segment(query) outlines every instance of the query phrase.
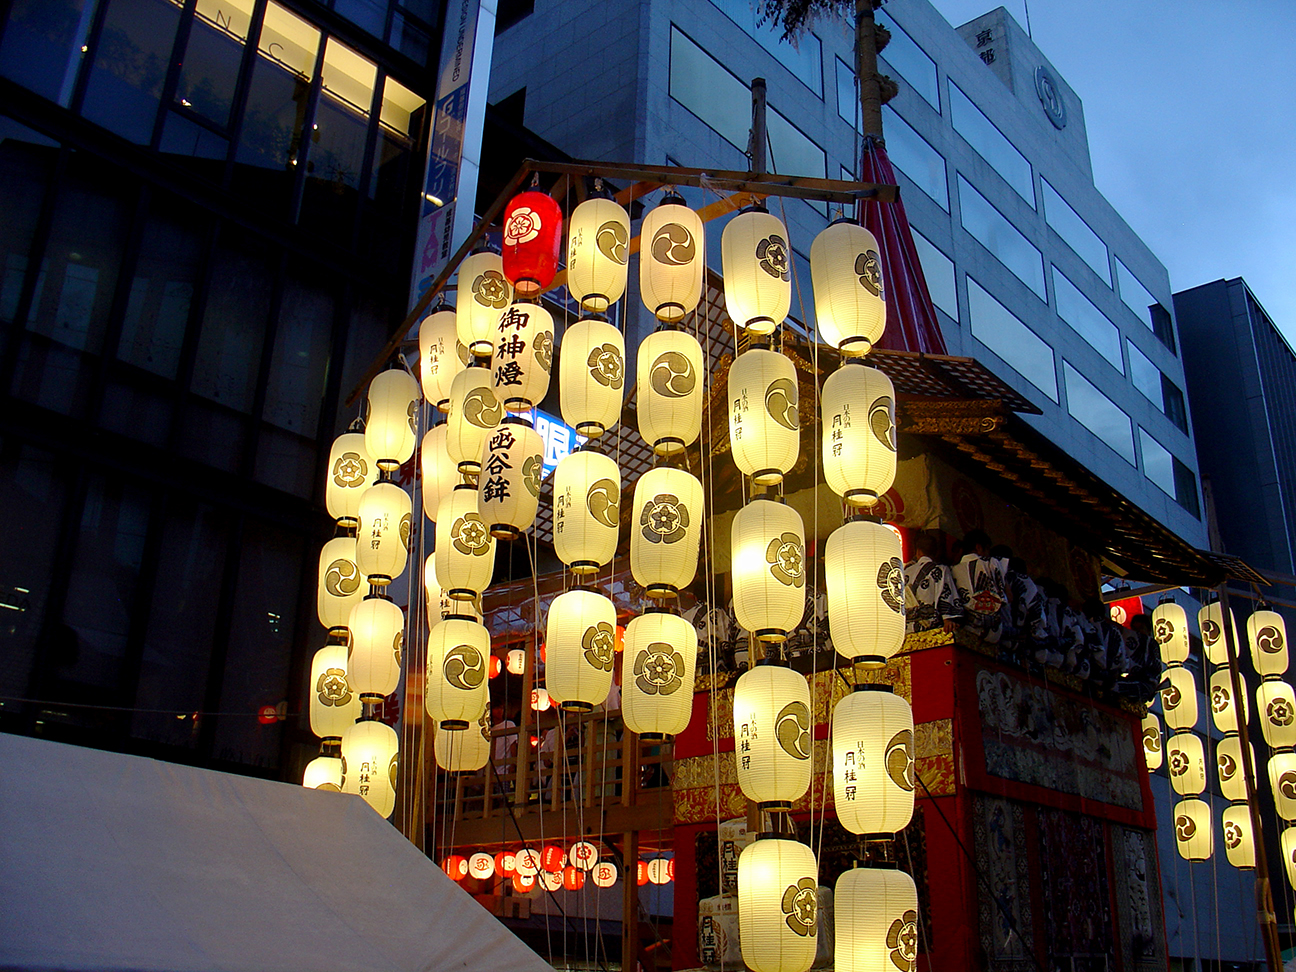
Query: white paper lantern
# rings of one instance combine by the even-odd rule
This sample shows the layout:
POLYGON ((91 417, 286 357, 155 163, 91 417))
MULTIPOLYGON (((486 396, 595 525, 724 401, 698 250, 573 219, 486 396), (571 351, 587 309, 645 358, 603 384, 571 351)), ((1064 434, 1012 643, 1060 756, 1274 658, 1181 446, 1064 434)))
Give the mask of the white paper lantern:
POLYGON ((597 865, 599 853, 596 845, 589 841, 576 841, 569 850, 568 859, 571 865, 585 871, 590 871, 597 865))
POLYGON ((794 840, 777 838, 757 839, 743 850, 738 863, 738 897, 741 951, 744 963, 754 972, 806 972, 813 963, 817 944, 818 910, 817 864, 811 848, 794 840))
POLYGON ((412 500, 405 490, 391 482, 379 482, 369 488, 361 498, 358 513, 360 522, 357 528, 356 547, 356 564, 370 584, 381 586, 389 583, 404 572, 407 561, 409 544, 412 531, 412 500))
POLYGON ((360 432, 347 432, 335 439, 330 451, 326 489, 326 504, 328 512, 341 526, 354 526, 357 521, 359 501, 365 490, 377 480, 378 468, 365 448, 365 435, 360 432))
POLYGON ((810 782, 812 745, 809 688, 804 676, 787 668, 765 663, 743 673, 736 682, 733 705, 733 720, 738 782, 744 795, 767 809, 786 809, 805 794, 810 782))
POLYGON ((528 411, 544 398, 548 390, 554 354, 554 328, 551 314, 538 303, 513 303, 500 317, 497 324, 497 338, 492 357, 492 382, 496 396, 510 412, 528 411))
POLYGON ((794 365, 786 355, 767 349, 754 348, 738 355, 731 368, 728 379, 730 443, 734 461, 742 473, 762 486, 779 483, 795 464, 799 455, 800 431, 798 411, 799 393, 794 365))
POLYGON ((429 430, 423 437, 420 452, 422 479, 421 489, 424 515, 434 522, 440 503, 460 481, 457 464, 449 455, 447 444, 448 424, 442 423, 429 430))
POLYGON ((546 711, 551 707, 552 701, 546 689, 542 687, 532 689, 530 703, 532 710, 539 713, 546 711))
POLYGON ((1200 799, 1190 798, 1178 802, 1174 805, 1173 814, 1176 843, 1180 856, 1189 861, 1207 861, 1213 854, 1212 818, 1209 805, 1200 799))
POLYGON ((563 876, 561 872, 554 872, 541 870, 537 876, 539 882, 544 889, 551 892, 555 892, 562 889, 563 883, 563 876))
POLYGON ((691 717, 698 645, 696 629, 683 617, 658 611, 643 614, 630 620, 625 629, 621 694, 622 718, 627 728, 638 734, 652 738, 677 735, 685 730, 691 717))
POLYGON ((415 446, 419 406, 422 400, 419 385, 415 378, 403 369, 393 368, 380 373, 372 379, 368 392, 368 410, 365 431, 366 448, 381 470, 394 470, 411 458, 415 446))
POLYGON ((696 477, 678 468, 657 467, 642 475, 636 484, 631 522, 630 551, 631 570, 635 581, 653 597, 671 597, 693 582, 696 573, 704 511, 702 486, 696 477))
POLYGON ((1256 699, 1260 715, 1260 725, 1266 744, 1275 749, 1296 747, 1296 694, 1288 683, 1277 679, 1267 679, 1257 688, 1256 699))
MULTIPOLYGON (((1213 721, 1216 729, 1223 733, 1238 733, 1237 712, 1229 668, 1225 667, 1217 670, 1211 675, 1208 686, 1208 696, 1213 721)), ((1242 681, 1244 695, 1241 700, 1245 719, 1249 719, 1249 702, 1245 693, 1245 681, 1242 681)))
POLYGON ((912 819, 915 783, 913 714, 910 704, 884 686, 865 683, 837 703, 833 713, 831 731, 834 798, 838 817, 844 829, 857 834, 891 834, 903 830, 912 819))
POLYGON ((478 492, 475 486, 461 484, 442 502, 436 523, 435 565, 436 577, 451 600, 476 600, 489 585, 494 569, 496 540, 491 536, 489 526, 478 512, 478 492))
POLYGON ((482 250, 468 256, 461 262, 458 274, 458 289, 456 301, 457 340, 475 354, 486 355, 491 353, 496 336, 498 319, 512 301, 513 287, 504 275, 501 254, 482 250))
POLYGON ((1194 675, 1191 670, 1180 666, 1172 666, 1163 673, 1160 690, 1163 717, 1168 727, 1173 730, 1181 730, 1194 728, 1198 720, 1198 698, 1194 675))
POLYGON ((442 305, 421 321, 419 331, 421 388, 425 399, 441 411, 446 411, 452 380, 472 359, 467 348, 457 340, 457 314, 453 307, 442 305))
POLYGON ((871 506, 892 487, 895 478, 897 457, 897 433, 895 421, 895 392, 891 381, 882 371, 849 361, 830 375, 824 383, 821 400, 824 477, 830 488, 852 506, 871 506))
MULTIPOLYGON (((1227 801, 1247 800, 1243 769, 1240 737, 1236 735, 1228 735, 1216 742, 1216 768, 1221 793, 1227 801)), ((1252 767, 1257 766, 1253 748, 1251 754, 1252 767)))
POLYGON ((621 475, 616 460, 586 448, 560 459, 554 471, 553 542, 555 553, 576 574, 592 574, 612 560, 617 546, 620 518, 621 475))
POLYGON ((1206 780, 1204 748, 1201 739, 1190 731, 1184 731, 1173 735, 1166 741, 1165 750, 1170 781, 1175 792, 1181 795, 1199 795, 1205 790, 1206 780))
POLYGON ((495 876, 495 861, 492 855, 482 852, 478 852, 471 855, 468 860, 468 872, 470 877, 479 880, 487 880, 495 876))
POLYGON ((905 624, 903 555, 899 538, 885 526, 875 521, 860 519, 846 522, 828 537, 824 555, 829 627, 834 647, 839 654, 870 668, 880 667, 903 646, 905 624))
POLYGON ((485 766, 491 751, 491 731, 488 712, 484 712, 478 722, 465 729, 451 730, 435 726, 434 753, 438 767, 448 772, 476 772, 485 766))
POLYGON ((528 424, 518 419, 508 419, 491 433, 482 457, 482 467, 478 485, 478 509, 482 519, 488 523, 493 536, 504 539, 514 539, 532 526, 538 510, 538 499, 544 475, 543 463, 544 443, 540 435, 528 424))
POLYGON ((489 696, 488 671, 490 652, 490 634, 482 624, 464 618, 452 617, 441 621, 430 631, 427 648, 425 708, 429 717, 437 722, 442 729, 463 730, 479 722, 487 706, 489 696))
POLYGON ((865 355, 883 334, 886 324, 885 292, 878 243, 872 233, 853 221, 842 219, 834 222, 816 236, 812 244, 810 257, 817 327, 820 341, 841 350, 844 354, 865 355))
POLYGON ((647 867, 648 881, 654 885, 664 885, 669 882, 670 878, 669 868, 670 862, 667 858, 656 858, 649 861, 647 867))
POLYGON ((595 885, 600 888, 612 887, 616 883, 618 876, 618 870, 614 862, 608 861, 599 861, 592 870, 592 879, 595 885))
POLYGON ((564 335, 559 359, 561 408, 564 421, 582 435, 598 437, 619 422, 624 400, 626 382, 624 337, 618 329, 603 319, 582 319, 569 326, 564 335))
POLYGON ((1231 865, 1240 869, 1255 868, 1255 845, 1249 808, 1245 803, 1231 805, 1224 809, 1221 815, 1223 840, 1226 856, 1231 865))
MULTIPOLYGON (((1198 622, 1205 656, 1212 665, 1220 666, 1228 664, 1227 641, 1223 626, 1223 612, 1220 602, 1213 602, 1202 607, 1198 613, 1198 622)), ((1232 627, 1232 638, 1235 652, 1240 652, 1241 647, 1237 634, 1236 625, 1230 610, 1229 620, 1232 627)))
POLYGON ((320 552, 317 588, 317 613, 320 623, 332 632, 338 632, 346 627, 351 610, 363 597, 365 593, 362 575, 356 563, 356 541, 354 537, 341 536, 333 538, 324 544, 320 552))
POLYGON ((512 649, 507 653, 505 663, 506 670, 511 674, 517 675, 521 675, 525 670, 526 653, 520 649, 512 649))
POLYGON ((640 435, 660 455, 678 453, 698 439, 701 427, 703 388, 704 382, 702 349, 697 339, 683 330, 661 329, 649 334, 640 344, 637 363, 637 416, 640 435))
POLYGON ((782 222, 759 205, 742 211, 727 224, 722 236, 722 262, 726 311, 736 324, 754 334, 769 334, 787 317, 791 298, 791 254, 788 231, 782 222))
POLYGON ((767 499, 755 499, 736 512, 730 533, 734 615, 739 624, 765 642, 782 642, 800 623, 804 614, 807 565, 803 522, 796 510, 782 503, 767 499))
POLYGON ((1142 741, 1146 767, 1149 772, 1154 772, 1161 767, 1163 760, 1163 749, 1162 736, 1159 719, 1155 713, 1147 712, 1142 721, 1142 741))
POLYGON ((588 712, 607 699, 615 665, 616 609, 612 601, 604 595, 588 589, 575 589, 559 595, 551 602, 547 615, 545 684, 552 699, 569 711, 588 712))
POLYGON ((482 616, 479 605, 475 601, 451 599, 447 591, 442 588, 436 575, 435 562, 435 552, 426 557, 424 571, 424 588, 426 613, 429 630, 445 617, 458 616, 481 622, 482 616))
POLYGON ((581 203, 572 211, 568 225, 567 290, 583 309, 594 312, 602 312, 621 298, 626 288, 629 256, 630 220, 627 211, 613 200, 606 198, 591 198, 581 203))
POLYGON ((1258 610, 1248 618, 1247 631, 1252 665, 1261 677, 1283 675, 1288 669, 1288 652, 1284 619, 1278 613, 1268 610, 1258 610))
POLYGON ((1153 634, 1160 651, 1161 660, 1168 665, 1182 664, 1187 661, 1190 651, 1190 645, 1187 615, 1183 607, 1171 600, 1164 600, 1155 607, 1152 614, 1153 634))
POLYGON ((372 595, 362 600, 352 611, 349 620, 352 639, 347 671, 352 690, 364 700, 368 698, 375 700, 391 695, 396 689, 400 678, 402 652, 404 640, 404 615, 402 609, 389 598, 381 595, 372 595))
POLYGON ((516 873, 525 877, 534 876, 541 870, 541 856, 539 852, 530 848, 522 848, 516 853, 514 864, 516 873))
POLYGON ((395 730, 381 721, 365 720, 356 723, 344 734, 341 745, 344 774, 343 791, 360 796, 384 818, 391 817, 395 804, 399 741, 395 730))
POLYGON ((834 895, 835 931, 834 965, 836 972, 906 972, 916 969, 919 938, 917 890, 912 878, 903 871, 886 868, 855 868, 843 872, 837 881, 834 895))
POLYGON ((1271 756, 1267 766, 1272 796, 1276 811, 1281 818, 1288 821, 1296 821, 1296 752, 1289 750, 1280 750, 1271 756))
POLYGON ((306 788, 311 788, 340 793, 343 783, 342 760, 339 756, 329 756, 321 755, 310 761, 304 770, 302 785, 306 788))
POLYGON ((1285 870, 1289 885, 1296 889, 1296 828, 1290 827, 1284 830, 1281 836, 1281 849, 1285 870))
POLYGON ((489 436, 505 415, 504 407, 494 393, 492 374, 488 368, 469 367, 457 375, 452 384, 446 428, 446 447, 450 457, 461 472, 476 474, 480 469, 481 457, 489 436))
POLYGON ((310 675, 310 693, 309 714, 311 731, 318 737, 331 741, 337 741, 361 714, 361 704, 358 692, 354 690, 348 677, 348 648, 346 644, 329 644, 317 651, 313 657, 310 675))
POLYGON ((658 319, 668 322, 677 322, 696 308, 701 295, 705 252, 704 229, 702 221, 677 194, 667 193, 659 204, 643 218, 640 235, 640 291, 643 302, 658 319))

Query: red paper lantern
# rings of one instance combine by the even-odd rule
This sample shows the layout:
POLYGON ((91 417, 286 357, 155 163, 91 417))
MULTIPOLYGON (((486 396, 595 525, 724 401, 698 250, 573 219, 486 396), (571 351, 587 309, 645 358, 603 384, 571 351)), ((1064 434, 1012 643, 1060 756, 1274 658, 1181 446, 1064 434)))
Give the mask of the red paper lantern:
POLYGON ((673 882, 675 877, 674 870, 674 858, 670 858, 667 864, 667 872, 668 880, 673 882))
POLYGON ((498 853, 495 857, 495 862, 496 872, 501 875, 506 877, 510 877, 516 873, 515 862, 515 853, 508 851, 498 853))
POLYGON ((554 845, 548 845, 543 848, 541 859, 542 868, 547 871, 554 872, 561 871, 565 862, 565 852, 561 847, 554 845))
POLYGON ((458 855, 453 855, 446 858, 443 863, 443 870, 452 880, 461 881, 468 876, 468 862, 465 857, 458 855))
POLYGON ((576 867, 568 865, 563 871, 563 885, 566 890, 573 891, 578 891, 582 889, 585 882, 585 875, 584 871, 576 867))
POLYGON ((525 875, 515 874, 512 878, 512 884, 515 891, 519 893, 527 893, 534 889, 537 879, 535 875, 525 875))
POLYGON ((624 649, 625 626, 618 624, 615 629, 614 646, 616 653, 622 653, 624 649))
POLYGON ((648 863, 642 859, 637 862, 637 885, 642 886, 647 884, 649 880, 648 871, 648 863))
POLYGON ((502 670, 502 663, 499 656, 491 655, 488 668, 488 678, 493 679, 499 676, 502 670))
POLYGON ((520 194, 512 199, 506 208, 503 226, 503 273, 514 284, 515 293, 522 298, 536 298, 550 286, 557 271, 562 237, 562 214, 557 202, 544 192, 532 190, 520 194))

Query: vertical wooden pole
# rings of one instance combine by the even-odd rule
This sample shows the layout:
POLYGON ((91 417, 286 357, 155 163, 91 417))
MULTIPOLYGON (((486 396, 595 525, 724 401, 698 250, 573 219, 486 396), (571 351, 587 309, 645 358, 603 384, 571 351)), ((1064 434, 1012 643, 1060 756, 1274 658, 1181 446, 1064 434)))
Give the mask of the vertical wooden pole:
POLYGON ((754 78, 751 83, 752 109, 752 120, 750 134, 750 148, 751 170, 754 174, 767 172, 766 95, 766 82, 764 78, 754 78))
POLYGON ((874 7, 874 0, 855 0, 855 44, 856 72, 859 86, 861 113, 861 135, 866 138, 870 136, 882 141, 881 87, 878 78, 874 7))
MULTIPOLYGON (((632 831, 624 834, 623 847, 623 861, 625 869, 623 882, 622 972, 636 972, 638 959, 638 900, 637 865, 639 857, 639 841, 637 832, 632 831)), ((626 788, 623 784, 623 793, 626 788)))

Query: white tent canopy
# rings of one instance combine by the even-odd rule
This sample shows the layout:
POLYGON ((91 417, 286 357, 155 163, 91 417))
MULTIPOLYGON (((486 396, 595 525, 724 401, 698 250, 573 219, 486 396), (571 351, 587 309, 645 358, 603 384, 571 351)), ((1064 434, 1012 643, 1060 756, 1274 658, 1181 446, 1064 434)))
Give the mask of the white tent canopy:
POLYGON ((547 972, 549 966, 358 798, 0 733, 0 968, 40 970, 151 970, 170 972, 547 972))

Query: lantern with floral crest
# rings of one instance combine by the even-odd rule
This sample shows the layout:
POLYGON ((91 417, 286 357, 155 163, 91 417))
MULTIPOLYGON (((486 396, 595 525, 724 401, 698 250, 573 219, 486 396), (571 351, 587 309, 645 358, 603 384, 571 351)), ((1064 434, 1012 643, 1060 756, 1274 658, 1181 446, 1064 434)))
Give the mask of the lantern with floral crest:
POLYGON ((632 619, 625 628, 623 672, 621 692, 622 718, 628 729, 645 737, 662 738, 683 732, 691 717, 698 642, 696 630, 684 618, 661 609, 651 609, 632 619))
POLYGON ((551 603, 547 615, 545 683, 551 698, 567 711, 588 712, 606 700, 610 689, 615 661, 616 610, 612 601, 604 595, 592 590, 577 588, 558 595, 551 603))
POLYGON ((358 522, 358 509, 360 498, 368 487, 376 481, 379 469, 368 453, 363 432, 349 431, 337 437, 331 447, 328 466, 328 476, 326 484, 326 504, 329 515, 342 527, 354 527, 358 522))
POLYGON ((819 915, 817 865, 814 854, 808 846, 795 840, 779 837, 766 837, 755 841, 742 850, 738 864, 739 939, 744 964, 754 972, 806 972, 812 964, 816 953, 819 915))
POLYGON ((817 327, 821 341, 849 355, 865 355, 883 334, 886 324, 885 292, 878 242, 870 231, 851 219, 839 219, 817 235, 811 246, 810 258, 817 327))
POLYGON ((768 499, 755 499, 736 512, 731 526, 731 557, 734 615, 739 624, 764 642, 782 642, 801 622, 805 610, 807 565, 803 522, 799 513, 783 503, 768 499))
POLYGON ((1159 648, 1161 659, 1167 665, 1182 664, 1188 660, 1190 648, 1187 614, 1182 606, 1167 598, 1161 601, 1152 612, 1153 636, 1159 648))
POLYGON ((917 889, 913 879, 903 871, 884 867, 856 868, 843 872, 837 881, 833 900, 835 925, 834 964, 837 972, 908 972, 917 968, 919 937, 917 889))
POLYGON ((742 211, 729 222, 722 235, 722 260, 726 309, 734 323, 753 334, 770 334, 788 315, 791 297, 791 256, 788 232, 782 221, 757 204, 742 211))
POLYGON ((468 484, 460 484, 442 502, 436 523, 435 572, 440 585, 450 599, 457 601, 475 601, 489 585, 494 570, 496 542, 487 523, 479 513, 477 488, 468 484))
POLYGON ((518 296, 527 299, 536 298, 551 285, 558 268, 562 237, 562 213, 556 201, 543 191, 529 190, 514 197, 506 206, 503 222, 502 269, 518 296))
POLYGON ((626 389, 624 337, 618 329, 600 318, 585 318, 569 326, 564 334, 559 365, 560 402, 564 421, 581 435, 599 437, 619 421, 626 389))
POLYGON ((663 466, 654 468, 643 474, 636 483, 631 525, 630 556, 632 577, 653 597, 673 597, 692 582, 696 574, 704 510, 702 485, 696 477, 681 469, 663 466))

